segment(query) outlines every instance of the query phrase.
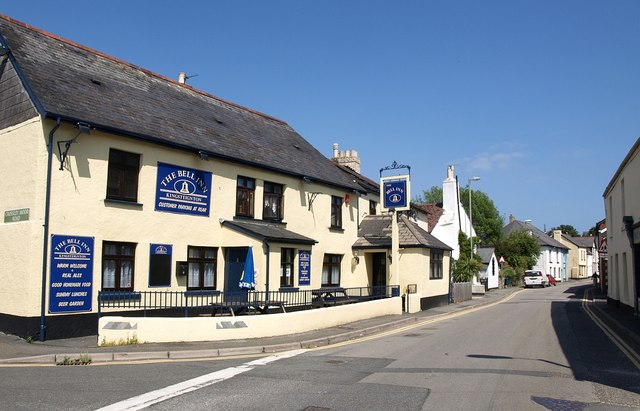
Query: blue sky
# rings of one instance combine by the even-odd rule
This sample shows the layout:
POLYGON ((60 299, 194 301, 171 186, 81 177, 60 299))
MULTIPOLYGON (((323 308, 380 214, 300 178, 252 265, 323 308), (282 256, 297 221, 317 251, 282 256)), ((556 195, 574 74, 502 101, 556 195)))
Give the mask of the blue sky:
POLYGON ((448 164, 453 164, 462 185, 472 176, 482 177, 472 187, 486 192, 506 219, 511 213, 521 220, 529 219, 541 230, 568 223, 584 232, 605 216, 602 193, 629 149, 640 135, 640 0, 572 0, 304 1, 71 1, 5 1, 0 13, 171 78, 186 71, 189 85, 233 102, 284 120, 328 157, 335 142, 343 149, 357 149, 362 162, 362 173, 377 181, 380 169, 394 162, 410 165, 413 195, 443 182, 448 164))

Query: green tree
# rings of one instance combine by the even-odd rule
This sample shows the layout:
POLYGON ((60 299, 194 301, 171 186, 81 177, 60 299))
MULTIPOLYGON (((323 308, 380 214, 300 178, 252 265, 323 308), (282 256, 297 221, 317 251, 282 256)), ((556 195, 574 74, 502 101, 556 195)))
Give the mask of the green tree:
POLYGON ((576 228, 575 228, 571 225, 566 224, 562 224, 562 225, 552 228, 547 234, 551 236, 553 236, 553 231, 555 230, 559 230, 563 233, 573 237, 575 237, 579 236, 579 234, 576 228))
POLYGON ((442 187, 433 186, 428 190, 423 190, 422 194, 415 197, 413 201, 417 203, 426 204, 437 204, 443 202, 443 191, 442 187))
POLYGON ((522 275, 524 271, 530 269, 536 264, 540 251, 540 245, 538 239, 534 237, 524 230, 512 232, 495 244, 496 254, 504 258, 509 267, 513 269, 518 277, 522 275))
MULTIPOLYGON (((473 226, 479 239, 481 244, 486 245, 494 245, 499 241, 502 236, 502 229, 504 225, 504 220, 493 202, 488 195, 481 191, 477 190, 471 190, 472 220, 473 226)), ((469 187, 460 188, 460 199, 463 206, 469 216, 469 187)))
POLYGON ((592 226, 588 231, 584 232, 583 231, 583 236, 595 236, 598 234, 598 230, 597 226, 592 226))
MULTIPOLYGON (((459 232, 458 239, 460 254, 458 260, 454 261, 452 271, 454 282, 465 282, 469 281, 478 274, 482 266, 481 258, 476 254, 471 255, 471 246, 469 238, 464 232, 459 232)), ((477 240, 474 236, 474 244, 477 240)))

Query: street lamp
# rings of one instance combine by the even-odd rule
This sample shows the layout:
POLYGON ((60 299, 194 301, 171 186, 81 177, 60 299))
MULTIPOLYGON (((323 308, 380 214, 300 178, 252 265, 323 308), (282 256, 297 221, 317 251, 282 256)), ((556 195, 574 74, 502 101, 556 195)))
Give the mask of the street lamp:
POLYGON ((471 182, 474 181, 479 181, 481 177, 475 176, 474 176, 468 179, 469 206, 469 210, 470 228, 469 232, 470 240, 470 263, 471 261, 473 256, 473 252, 472 237, 473 239, 472 230, 472 212, 471 191, 471 182))

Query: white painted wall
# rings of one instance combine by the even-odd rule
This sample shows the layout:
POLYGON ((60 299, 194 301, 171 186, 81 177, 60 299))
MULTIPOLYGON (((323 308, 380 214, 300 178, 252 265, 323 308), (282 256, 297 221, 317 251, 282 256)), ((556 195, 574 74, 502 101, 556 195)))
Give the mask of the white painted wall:
POLYGON ((638 155, 640 151, 640 138, 631 149, 621 166, 617 175, 613 176, 611 183, 604 195, 604 202, 606 217, 608 248, 609 274, 608 297, 630 307, 640 307, 640 302, 635 299, 635 280, 633 270, 633 251, 628 235, 632 235, 634 244, 640 244, 640 228, 636 228, 634 233, 628 233, 623 222, 623 216, 631 216, 634 223, 638 223, 640 219, 640 159, 638 155))
POLYGON ((195 341, 218 341, 287 335, 336 326, 365 319, 388 315, 400 315, 402 311, 401 297, 340 306, 294 312, 263 315, 246 315, 240 316, 173 318, 151 317, 130 317, 108 316, 102 317, 99 322, 98 341, 100 345, 113 344, 135 338, 141 343, 178 342, 195 341), (109 329, 108 323, 121 325, 125 325, 128 329, 109 329))

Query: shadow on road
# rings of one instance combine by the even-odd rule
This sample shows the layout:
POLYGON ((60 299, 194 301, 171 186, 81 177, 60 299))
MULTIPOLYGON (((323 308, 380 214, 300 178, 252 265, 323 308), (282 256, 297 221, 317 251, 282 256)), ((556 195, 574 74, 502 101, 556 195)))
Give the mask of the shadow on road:
POLYGON ((582 299, 585 291, 592 286, 588 284, 568 288, 565 292, 569 294, 569 300, 560 302, 556 301, 552 303, 551 310, 552 323, 563 351, 577 380, 588 381, 640 394, 640 373, 634 365, 589 317, 582 306, 582 299))

